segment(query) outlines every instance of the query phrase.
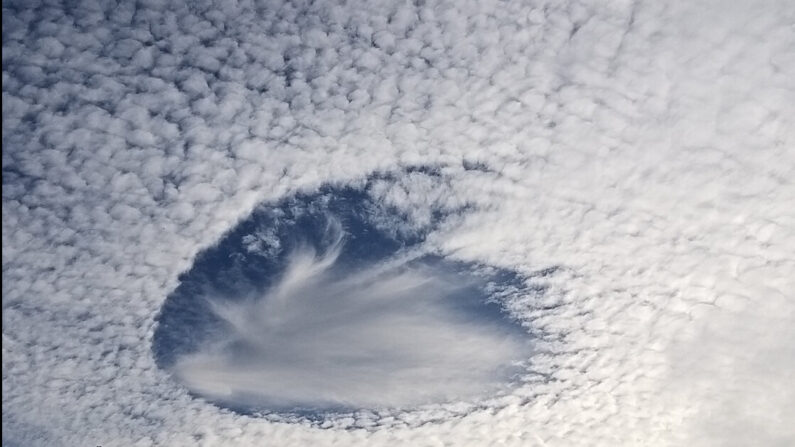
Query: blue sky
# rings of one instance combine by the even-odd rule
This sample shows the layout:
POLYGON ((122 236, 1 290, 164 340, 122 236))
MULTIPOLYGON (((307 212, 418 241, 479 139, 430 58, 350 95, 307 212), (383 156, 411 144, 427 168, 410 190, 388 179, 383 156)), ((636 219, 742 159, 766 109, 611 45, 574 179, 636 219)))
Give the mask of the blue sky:
POLYGON ((500 393, 523 379, 528 365, 521 366, 531 354, 531 335, 503 306, 512 296, 532 294, 531 282, 512 272, 476 264, 448 261, 422 246, 423 236, 433 228, 413 228, 397 210, 385 209, 364 191, 348 188, 324 188, 323 192, 291 198, 272 205, 264 204, 211 248, 197 256, 197 260, 165 302, 152 345, 159 367, 171 370, 197 394, 244 413, 301 413, 322 421, 328 411, 349 413, 359 410, 410 410, 419 406, 465 400, 472 404, 500 393), (330 260, 321 270, 301 278, 303 282, 316 284, 284 293, 301 257, 308 254, 315 265, 330 260), (275 307, 276 300, 291 300, 294 309, 275 307), (249 322, 231 316, 241 314, 251 317, 249 322), (217 377, 224 376, 222 392, 217 377), (421 375, 412 371, 423 368, 421 375))

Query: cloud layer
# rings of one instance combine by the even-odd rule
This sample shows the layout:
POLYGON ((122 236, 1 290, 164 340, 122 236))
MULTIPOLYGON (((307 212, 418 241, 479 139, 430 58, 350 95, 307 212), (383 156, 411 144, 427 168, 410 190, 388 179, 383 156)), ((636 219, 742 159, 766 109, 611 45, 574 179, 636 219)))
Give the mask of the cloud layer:
POLYGON ((790 445, 795 443, 793 398, 795 203, 795 110, 794 5, 782 0, 695 2, 349 2, 65 2, 3 2, 3 443, 11 445, 488 445, 790 445), (448 257, 505 267, 534 277, 546 292, 513 299, 507 304, 531 326, 536 342, 529 382, 496 405, 460 408, 457 418, 437 407, 423 413, 361 413, 328 421, 324 428, 229 413, 193 396, 156 364, 152 349, 158 311, 198 253, 216 242, 259 204, 330 184, 357 184, 374 172, 399 172, 379 189, 382 199, 423 222, 439 210, 452 216, 427 241, 448 257), (439 175, 401 170, 404 166, 425 166, 439 175))

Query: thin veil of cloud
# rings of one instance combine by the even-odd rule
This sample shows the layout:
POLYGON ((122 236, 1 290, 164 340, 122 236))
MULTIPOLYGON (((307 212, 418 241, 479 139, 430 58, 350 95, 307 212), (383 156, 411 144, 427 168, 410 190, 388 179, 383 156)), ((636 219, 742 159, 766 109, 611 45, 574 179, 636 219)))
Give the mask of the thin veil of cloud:
POLYGON ((212 301, 213 312, 225 322, 227 330, 209 345, 177 360, 174 369, 177 377, 196 393, 239 407, 280 408, 397 408, 464 399, 481 398, 498 391, 511 374, 520 374, 522 370, 517 363, 530 356, 530 340, 493 322, 481 322, 461 310, 460 292, 475 285, 474 280, 423 262, 395 259, 357 271, 334 268, 344 242, 339 222, 330 228, 332 241, 321 254, 309 245, 296 249, 289 257, 289 263, 280 281, 264 295, 236 301, 212 301))

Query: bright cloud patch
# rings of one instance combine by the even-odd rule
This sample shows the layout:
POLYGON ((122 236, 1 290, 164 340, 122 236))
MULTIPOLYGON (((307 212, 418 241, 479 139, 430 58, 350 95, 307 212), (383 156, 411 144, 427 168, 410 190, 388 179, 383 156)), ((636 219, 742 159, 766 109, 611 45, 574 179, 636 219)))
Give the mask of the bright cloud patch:
POLYGON ((217 245, 203 254, 166 303, 154 345, 161 365, 172 371, 177 379, 197 394, 238 410, 311 410, 406 407, 493 395, 518 378, 530 353, 530 337, 501 310, 498 299, 521 290, 521 282, 512 273, 448 260, 422 249, 420 231, 368 198, 365 193, 347 189, 290 199, 277 206, 262 207, 217 245))

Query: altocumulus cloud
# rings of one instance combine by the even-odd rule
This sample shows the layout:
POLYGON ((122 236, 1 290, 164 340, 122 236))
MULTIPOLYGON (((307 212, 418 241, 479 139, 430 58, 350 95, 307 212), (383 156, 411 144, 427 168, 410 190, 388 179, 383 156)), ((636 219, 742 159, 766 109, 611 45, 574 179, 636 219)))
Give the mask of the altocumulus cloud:
POLYGON ((792 1, 765 0, 741 2, 701 0, 690 2, 309 2, 3 2, 3 41, 3 444, 15 445, 567 445, 793 445, 795 345, 795 185, 795 67, 792 1), (152 355, 158 313, 200 251, 211 247, 261 203, 318 190, 323 184, 356 185, 376 171, 396 174, 374 194, 422 224, 440 210, 449 216, 425 241, 448 260, 493 265, 534 279, 543 290, 505 303, 534 335, 527 380, 492 405, 440 404, 417 411, 357 412, 327 420, 322 427, 300 419, 275 419, 231 412, 191 395, 152 355), (434 176, 404 167, 433 166, 434 176))

